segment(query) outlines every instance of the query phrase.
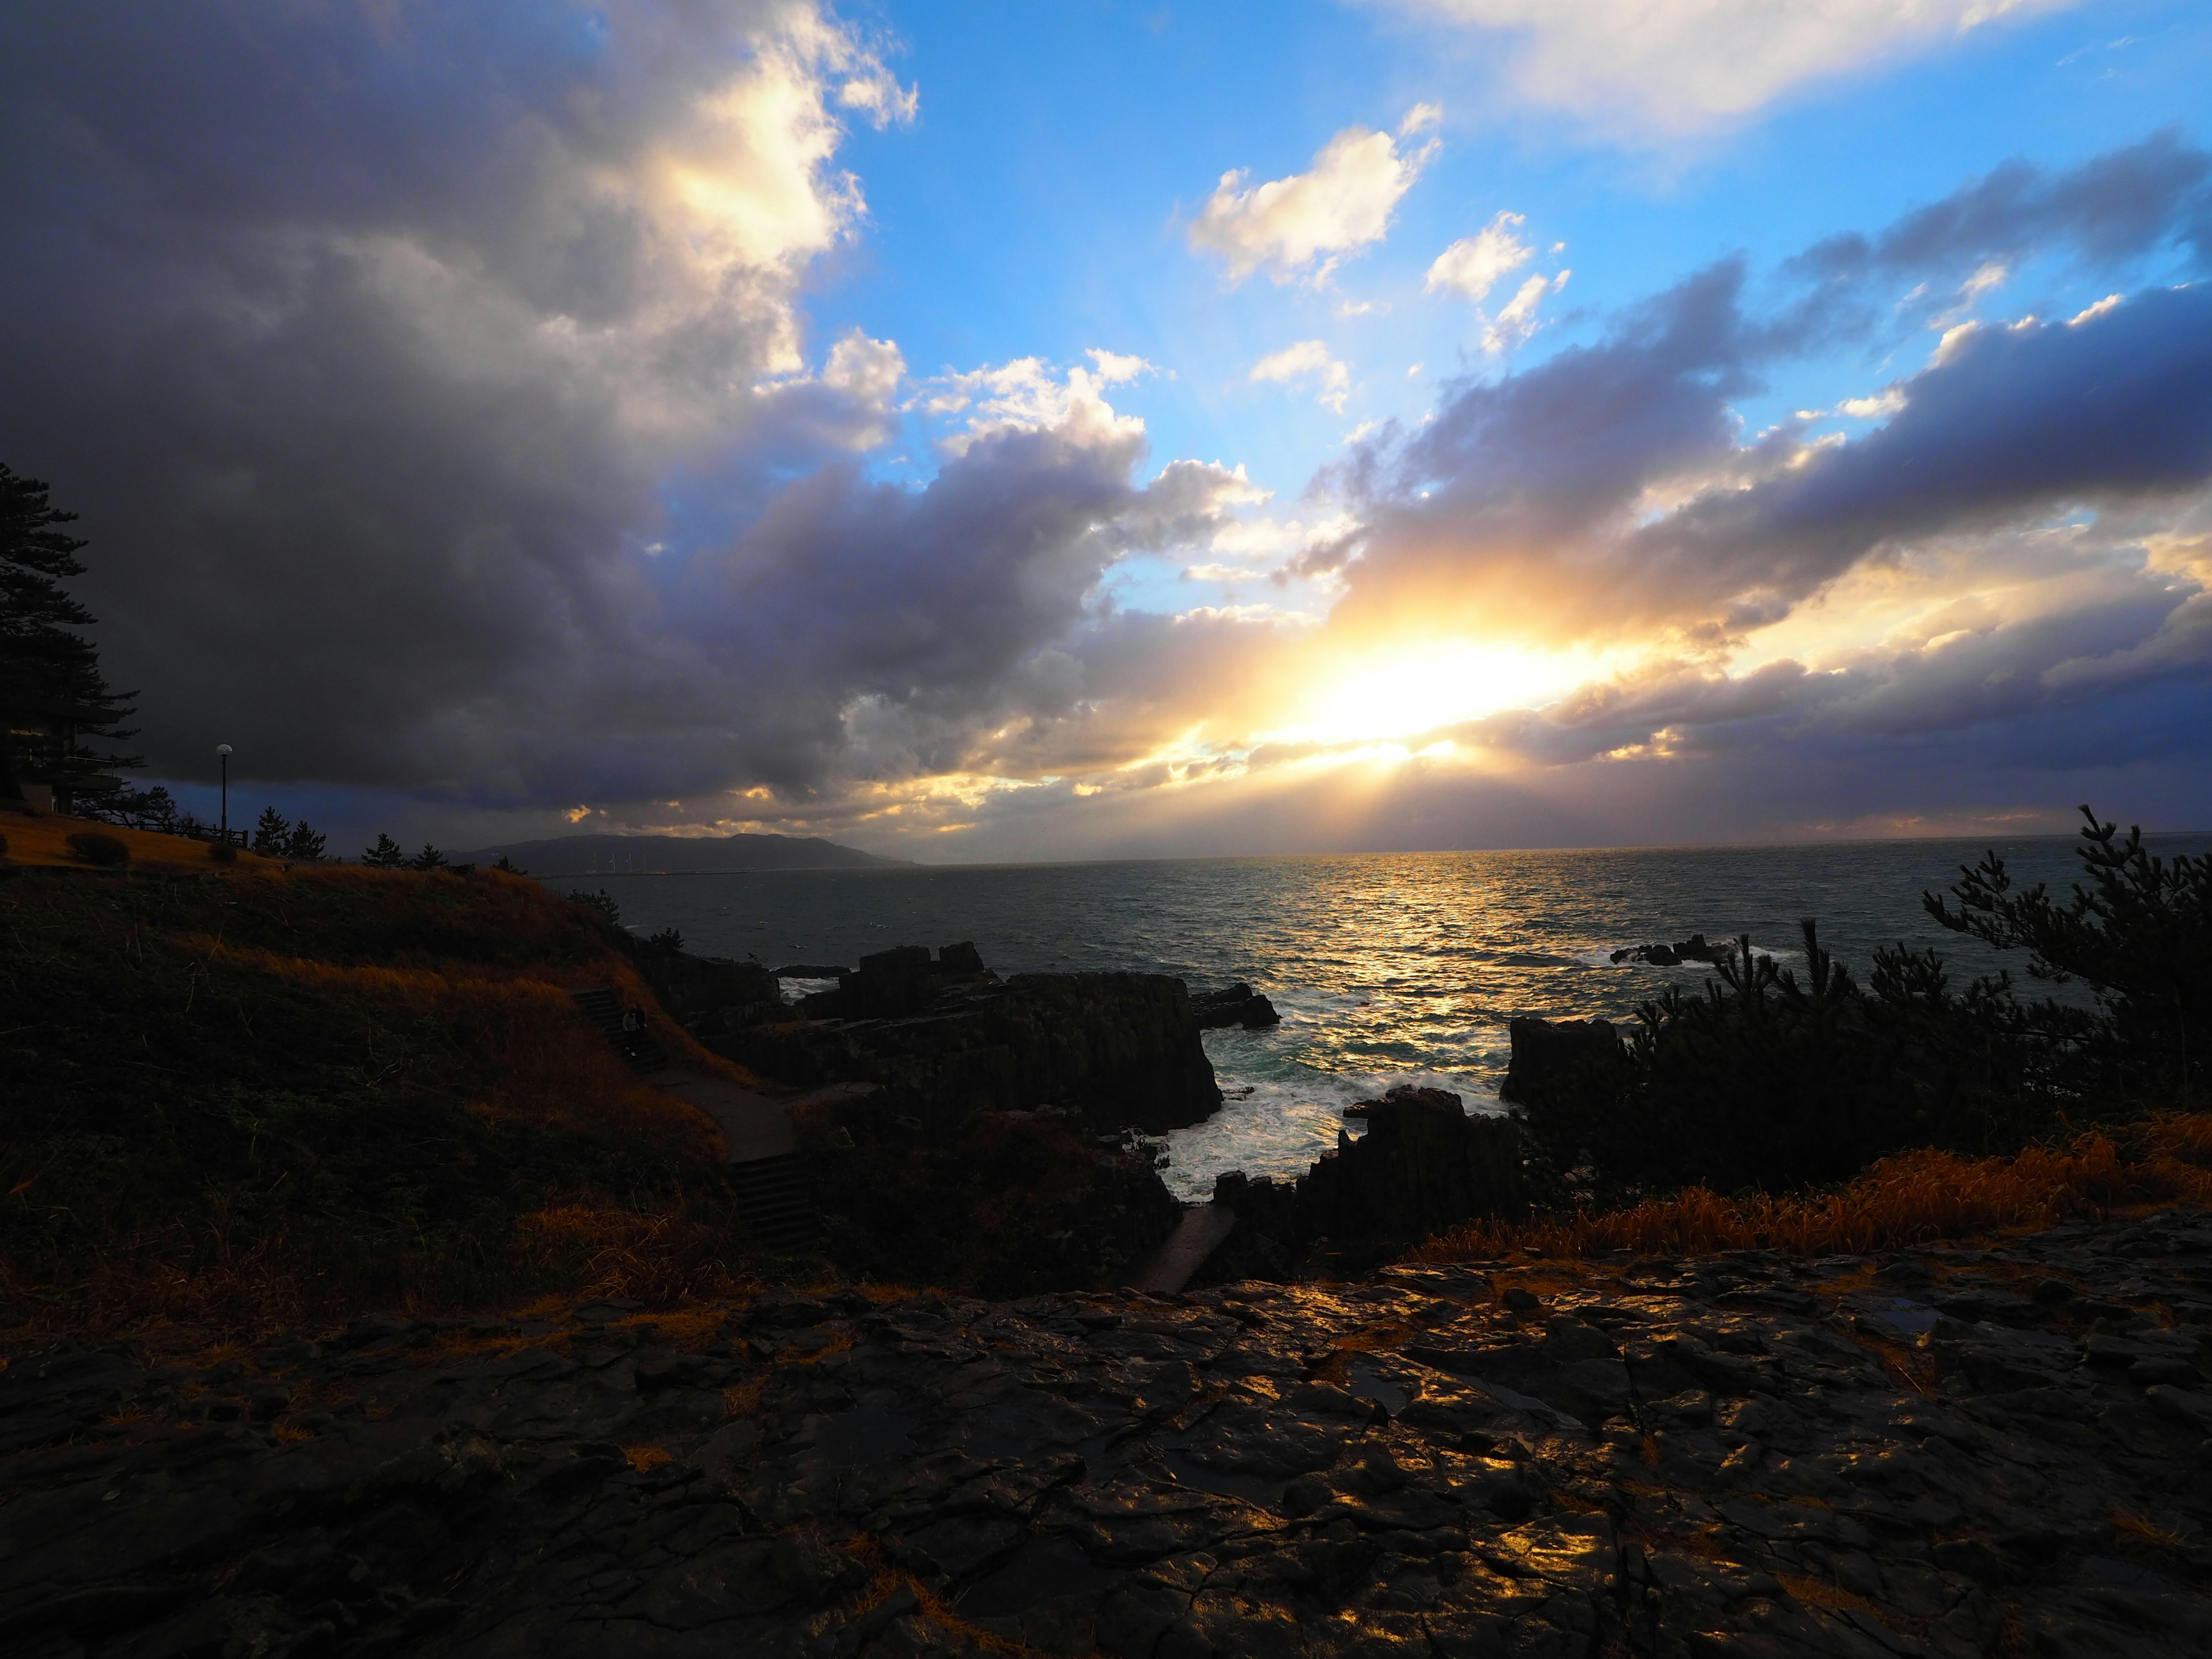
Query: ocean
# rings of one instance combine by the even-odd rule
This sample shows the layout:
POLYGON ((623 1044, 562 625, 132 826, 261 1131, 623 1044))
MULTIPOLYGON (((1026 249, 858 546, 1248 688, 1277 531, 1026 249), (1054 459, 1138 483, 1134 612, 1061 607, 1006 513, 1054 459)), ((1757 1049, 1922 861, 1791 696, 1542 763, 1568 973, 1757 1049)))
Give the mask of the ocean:
MULTIPOLYGON (((1520 1016, 1624 1020, 1670 983, 1697 985, 1711 969, 1611 963, 1612 951, 1644 943, 1743 934, 1786 967, 1802 959, 1798 919, 1817 918, 1822 943, 1863 978, 1872 949, 1897 942, 1941 947, 1960 982, 2001 965, 1995 953, 1936 926, 1920 900, 1993 845, 2021 886, 2044 880, 2063 893, 2078 876, 2070 837, 1991 842, 1925 840, 1784 847, 1248 858, 746 873, 591 876, 549 884, 607 891, 635 932, 679 928, 690 950, 764 963, 845 964, 894 945, 973 941, 996 971, 1132 969, 1175 975, 1199 991, 1243 979, 1269 995, 1284 1018, 1277 1029, 1207 1032, 1205 1042, 1229 1100, 1207 1122, 1168 1134, 1167 1182, 1182 1197, 1204 1198, 1220 1170, 1295 1176, 1337 1140, 1343 1107, 1404 1080, 1453 1090, 1474 1110, 1493 1110, 1510 1054, 1507 1021, 1520 1016)), ((2156 851, 2203 853, 2212 835, 2156 836, 2156 851)))

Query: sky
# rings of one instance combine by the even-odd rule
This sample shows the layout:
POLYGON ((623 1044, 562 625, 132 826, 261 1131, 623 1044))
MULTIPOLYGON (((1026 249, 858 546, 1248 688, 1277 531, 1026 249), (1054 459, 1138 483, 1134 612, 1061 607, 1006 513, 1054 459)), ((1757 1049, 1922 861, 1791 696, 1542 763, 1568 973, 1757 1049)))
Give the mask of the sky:
POLYGON ((216 743, 233 744, 234 814, 272 803, 350 845, 380 830, 460 848, 577 830, 811 833, 921 861, 1734 842, 2066 830, 2077 801, 2150 828, 2212 826, 2212 13, 2184 0, 1285 0, 1258 5, 764 1, 32 0, 0 17, 0 458, 76 513, 110 680, 137 693, 144 777, 210 811, 216 743))

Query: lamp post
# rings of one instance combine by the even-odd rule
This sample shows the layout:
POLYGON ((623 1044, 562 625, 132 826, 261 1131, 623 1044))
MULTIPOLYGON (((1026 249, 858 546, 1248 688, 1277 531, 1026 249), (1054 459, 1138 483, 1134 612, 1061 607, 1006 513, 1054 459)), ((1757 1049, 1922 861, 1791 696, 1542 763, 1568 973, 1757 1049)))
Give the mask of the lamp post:
POLYGON ((229 845, 228 829, 228 759, 234 751, 232 745, 226 743, 217 744, 216 751, 219 758, 221 778, 220 843, 227 848, 229 845))

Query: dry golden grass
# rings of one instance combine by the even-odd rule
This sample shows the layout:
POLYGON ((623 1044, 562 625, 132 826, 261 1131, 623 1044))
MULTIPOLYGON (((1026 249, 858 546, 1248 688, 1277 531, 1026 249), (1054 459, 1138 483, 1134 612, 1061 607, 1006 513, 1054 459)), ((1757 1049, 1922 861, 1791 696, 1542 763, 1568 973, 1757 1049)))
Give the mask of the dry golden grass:
POLYGON ((2191 1565, 2194 1542, 2187 1533, 2133 1509, 2115 1504, 2106 1512, 2122 1553, 2148 1565, 2169 1569, 2191 1565))
POLYGON ((9 861, 27 866, 92 868, 70 851, 67 838, 76 833, 94 832, 112 836, 127 846, 131 858, 126 868, 231 875, 280 871, 281 864, 241 849, 234 863, 222 864, 211 858, 210 844, 174 836, 121 828, 71 816, 45 813, 34 815, 9 811, 0 814, 0 833, 7 838, 9 861))
POLYGON ((726 1260, 730 1239, 726 1231, 692 1220, 678 1212, 652 1213, 625 1208, 593 1195, 540 1209, 522 1218, 517 1227, 517 1249, 537 1267, 562 1269, 579 1300, 629 1298, 657 1307, 735 1296, 751 1281, 726 1260))
POLYGON ((1611 1212, 1522 1221, 1480 1220, 1422 1246, 1413 1259, 1438 1262, 1532 1253, 1576 1259, 1619 1251, 1674 1255, 1742 1249, 1770 1249, 1802 1255, 1862 1254, 1987 1233, 2039 1230, 2075 1218, 2098 1218, 2166 1204, 2212 1205, 2212 1113, 2156 1117, 2129 1133, 2124 1145, 2102 1132, 2086 1133, 2062 1147, 2031 1147, 2013 1157, 1975 1159, 1929 1149, 1884 1159, 1844 1186, 1823 1194, 1724 1198, 1702 1188, 1611 1212))

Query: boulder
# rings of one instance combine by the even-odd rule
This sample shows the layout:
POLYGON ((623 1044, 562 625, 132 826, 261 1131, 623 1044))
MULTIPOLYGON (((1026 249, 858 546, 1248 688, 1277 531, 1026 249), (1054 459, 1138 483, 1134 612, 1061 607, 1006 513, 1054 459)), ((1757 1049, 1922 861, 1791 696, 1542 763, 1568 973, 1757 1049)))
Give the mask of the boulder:
POLYGON ((1236 1026, 1249 1030, 1264 1029, 1279 1024, 1280 1017, 1267 997, 1254 991, 1250 985, 1239 981, 1220 990, 1194 995, 1190 1002, 1200 1029, 1211 1030, 1236 1026))
POLYGON ((1613 951, 1609 958, 1615 964, 1633 961, 1663 966, 1676 966, 1684 962, 1717 963, 1728 955, 1730 948, 1727 944, 1710 945, 1701 932, 1673 944, 1652 943, 1613 951))

